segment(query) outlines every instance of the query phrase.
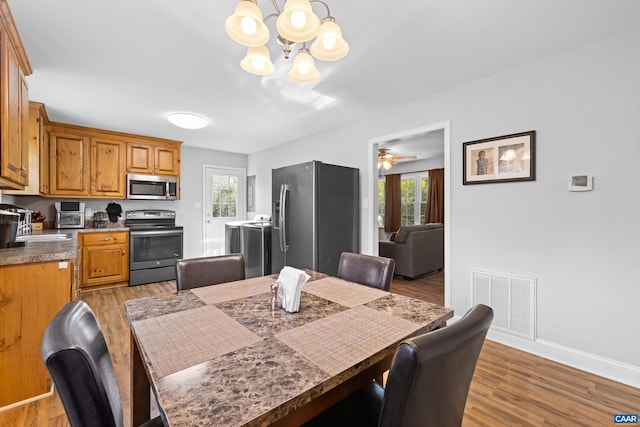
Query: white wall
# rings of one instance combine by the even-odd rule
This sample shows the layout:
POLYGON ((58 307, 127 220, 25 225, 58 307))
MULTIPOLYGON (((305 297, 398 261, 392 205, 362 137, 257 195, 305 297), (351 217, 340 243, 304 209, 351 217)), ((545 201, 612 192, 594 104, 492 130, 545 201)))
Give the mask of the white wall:
MULTIPOLYGON (((451 171, 451 271, 447 272, 451 286, 451 302, 457 315, 462 315, 469 306, 469 269, 473 268, 537 278, 537 339, 536 343, 515 342, 523 348, 640 387, 640 309, 640 289, 637 264, 640 259, 640 200, 637 182, 632 179, 640 157, 640 57, 636 46, 640 45, 640 31, 634 31, 449 91, 405 105, 392 107, 378 115, 255 154, 248 157, 248 175, 257 174, 257 210, 270 210, 270 169, 313 159, 360 168, 362 197, 368 197, 368 139, 447 120, 451 121, 451 165, 446 165, 451 171), (462 142, 530 130, 537 130, 537 179, 530 182, 462 186, 462 142), (566 177, 576 174, 594 175, 594 192, 568 193, 566 177)), ((363 203, 361 248, 371 251, 367 222, 369 205, 363 203)))
POLYGON ((184 225, 184 257, 189 258, 203 256, 203 218, 202 220, 204 202, 203 197, 203 165, 221 166, 246 169, 247 155, 211 150, 206 150, 183 146, 181 152, 181 199, 176 209, 177 223, 184 225))

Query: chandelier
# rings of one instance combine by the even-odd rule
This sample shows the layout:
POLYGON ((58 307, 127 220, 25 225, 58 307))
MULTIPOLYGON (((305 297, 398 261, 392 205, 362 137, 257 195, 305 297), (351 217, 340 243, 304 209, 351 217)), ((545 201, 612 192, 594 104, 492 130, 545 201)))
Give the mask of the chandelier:
POLYGON ((341 30, 330 13, 328 6, 321 0, 286 0, 282 13, 276 1, 271 0, 275 12, 263 18, 256 0, 241 0, 233 14, 225 20, 225 31, 235 42, 248 47, 247 56, 239 63, 243 69, 250 73, 258 75, 269 75, 275 71, 266 43, 269 41, 270 33, 265 23, 272 18, 276 17, 277 41, 283 48, 284 58, 289 59, 292 46, 302 42, 302 46, 298 51, 288 75, 291 80, 298 82, 314 82, 321 76, 315 66, 313 57, 325 61, 331 61, 343 58, 349 52, 349 46, 342 36, 341 30), (321 21, 312 10, 312 4, 322 5, 326 10, 326 16, 321 21), (307 43, 314 39, 313 43, 307 49, 307 43))

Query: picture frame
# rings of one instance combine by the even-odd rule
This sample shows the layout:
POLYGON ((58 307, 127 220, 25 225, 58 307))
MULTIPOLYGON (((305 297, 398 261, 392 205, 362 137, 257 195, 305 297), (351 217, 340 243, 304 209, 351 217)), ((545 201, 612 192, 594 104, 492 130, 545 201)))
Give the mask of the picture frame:
POLYGON ((535 181, 535 141, 536 132, 534 130, 525 132, 478 140, 463 143, 463 185, 526 181, 535 181))

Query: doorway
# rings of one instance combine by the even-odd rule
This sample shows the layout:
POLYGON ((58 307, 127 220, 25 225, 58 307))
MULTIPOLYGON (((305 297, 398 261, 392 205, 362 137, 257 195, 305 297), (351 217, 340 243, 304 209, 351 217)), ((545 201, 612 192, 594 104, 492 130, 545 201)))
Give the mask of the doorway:
POLYGON ((232 221, 244 220, 246 215, 246 200, 245 189, 246 173, 245 169, 218 167, 204 164, 203 171, 204 206, 203 213, 203 250, 204 256, 223 255, 225 251, 225 224, 232 221))
POLYGON ((442 131, 442 142, 444 150, 444 199, 445 203, 444 210, 445 219, 444 254, 444 298, 445 306, 451 306, 451 298, 449 272, 451 271, 450 242, 451 217, 450 210, 451 181, 450 174, 451 165, 450 156, 450 121, 446 121, 378 137, 369 140, 369 155, 370 161, 369 192, 370 207, 369 216, 369 231, 370 253, 377 255, 378 251, 379 230, 378 213, 378 173, 379 147, 397 142, 419 138, 431 132, 442 131))

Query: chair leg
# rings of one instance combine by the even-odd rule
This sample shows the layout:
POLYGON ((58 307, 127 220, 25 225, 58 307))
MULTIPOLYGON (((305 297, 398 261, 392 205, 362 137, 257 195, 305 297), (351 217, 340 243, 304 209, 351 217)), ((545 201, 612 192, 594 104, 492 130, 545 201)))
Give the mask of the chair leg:
POLYGON ((374 381, 380 385, 382 387, 384 387, 384 377, 383 379, 384 374, 382 374, 373 379, 375 380, 374 381))

